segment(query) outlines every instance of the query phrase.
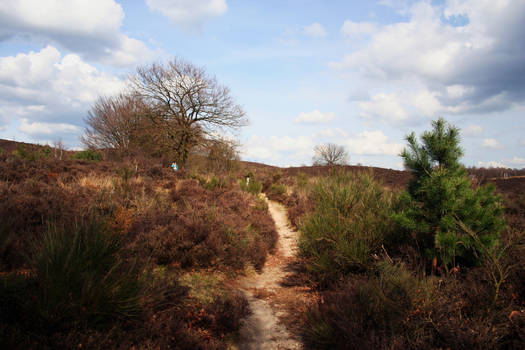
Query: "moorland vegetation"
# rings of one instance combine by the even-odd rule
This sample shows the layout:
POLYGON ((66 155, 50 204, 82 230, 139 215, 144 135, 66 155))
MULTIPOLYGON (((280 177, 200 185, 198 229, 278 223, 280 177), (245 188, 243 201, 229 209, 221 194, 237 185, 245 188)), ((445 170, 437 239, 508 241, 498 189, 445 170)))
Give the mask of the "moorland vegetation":
POLYGON ((420 144, 413 133, 407 137, 408 146, 402 154, 408 172, 397 176, 397 187, 386 170, 378 172, 355 167, 338 167, 286 169, 265 188, 275 187, 275 183, 285 184, 285 194, 268 192, 270 197, 288 206, 291 220, 300 230, 299 248, 303 266, 296 273, 319 295, 317 306, 303 317, 302 336, 309 347, 327 349, 521 349, 525 343, 524 238, 524 205, 525 189, 523 185, 511 187, 508 179, 488 179, 496 170, 466 169, 459 163, 462 152, 459 146, 459 130, 440 119, 433 123, 433 130, 423 133, 420 144))
POLYGON ((308 313, 296 313, 305 346, 317 349, 522 349, 525 343, 525 257, 524 250, 525 214, 525 183, 522 170, 463 168, 459 130, 440 119, 418 140, 414 133, 407 137, 408 146, 402 154, 406 171, 346 165, 349 157, 345 149, 328 143, 317 148, 316 166, 286 169, 239 161, 237 143, 223 134, 247 123, 243 109, 232 100, 229 90, 201 69, 179 59, 139 68, 125 91, 115 97, 100 97, 88 114, 83 142, 90 148, 79 152, 66 151, 59 141, 52 147, 0 141, 0 347, 5 348, 130 348, 225 349, 235 342, 242 320, 250 312, 245 296, 234 287, 240 275, 259 272, 277 242, 277 234, 261 192, 287 206, 290 222, 299 229, 299 262, 290 278, 310 288, 316 304, 308 313), (176 161, 182 169, 174 172, 168 164, 176 161))
POLYGON ((238 181, 245 178, 242 167, 233 172, 220 170, 210 171, 216 162, 213 157, 193 161, 194 168, 175 172, 168 167, 169 163, 156 159, 146 162, 98 160, 98 156, 85 158, 86 152, 70 153, 61 160, 42 147, 5 142, 0 156, 0 340, 2 348, 132 348, 223 349, 234 341, 242 318, 249 313, 246 300, 231 284, 236 278, 247 271, 259 271, 276 242, 276 231, 264 201, 241 188, 238 181))

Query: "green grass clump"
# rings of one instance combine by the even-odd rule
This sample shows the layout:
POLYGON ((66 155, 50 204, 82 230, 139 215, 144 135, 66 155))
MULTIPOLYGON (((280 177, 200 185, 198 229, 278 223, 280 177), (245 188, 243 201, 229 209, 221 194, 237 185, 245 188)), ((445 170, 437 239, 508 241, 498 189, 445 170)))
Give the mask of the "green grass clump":
POLYGON ((180 277, 179 282, 180 285, 189 288, 189 296, 203 304, 210 304, 225 294, 224 287, 222 284, 222 280, 216 275, 203 272, 194 272, 192 273, 187 273, 180 277))
POLYGON ((215 176, 211 176, 211 178, 203 184, 203 187, 208 190, 212 190, 216 188, 225 188, 226 186, 226 184, 224 180, 220 179, 215 176))
POLYGON ((384 189, 381 184, 375 181, 371 174, 363 173, 357 174, 342 172, 336 172, 328 177, 320 179, 316 185, 311 189, 310 196, 315 203, 313 212, 302 218, 299 226, 301 233, 299 244, 302 255, 307 258, 309 271, 321 282, 336 279, 343 275, 368 268, 373 262, 372 254, 378 252, 386 237, 392 229, 390 217, 392 212, 392 194, 384 189))
POLYGON ((286 185, 282 184, 277 184, 275 183, 271 185, 269 190, 269 194, 274 195, 282 195, 286 194, 287 190, 286 185))
POLYGON ((255 195, 258 195, 262 190, 263 185, 255 179, 251 177, 248 183, 246 183, 246 180, 241 180, 240 183, 240 188, 244 191, 251 193, 255 195))
POLYGON ((16 150, 13 151, 13 155, 18 158, 27 160, 34 161, 45 159, 49 159, 51 152, 51 148, 48 146, 38 148, 34 147, 27 147, 22 144, 18 144, 16 150))
POLYGON ((100 161, 103 159, 102 153, 93 151, 94 150, 87 150, 78 152, 73 155, 72 158, 78 160, 100 161))
POLYGON ((108 231, 105 225, 93 219, 77 224, 71 229, 67 229, 51 226, 41 243, 35 249, 32 262, 37 288, 35 301, 36 311, 42 320, 54 324, 60 324, 80 322, 89 326, 97 327, 119 318, 132 318, 138 316, 141 309, 139 301, 141 288, 135 268, 126 266, 119 256, 120 244, 119 237, 108 231))

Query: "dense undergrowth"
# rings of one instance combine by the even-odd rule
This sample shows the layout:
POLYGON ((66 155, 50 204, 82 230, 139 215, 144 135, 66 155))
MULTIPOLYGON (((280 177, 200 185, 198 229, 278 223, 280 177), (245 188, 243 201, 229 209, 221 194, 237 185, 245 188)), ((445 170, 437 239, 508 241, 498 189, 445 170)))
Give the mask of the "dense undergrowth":
POLYGON ((0 156, 0 320, 0 347, 5 348, 131 348, 222 349, 231 343, 240 325, 240 319, 249 313, 245 298, 231 287, 231 281, 246 269, 260 269, 277 239, 275 228, 264 201, 240 188, 241 173, 225 172, 214 174, 197 169, 177 172, 155 163, 115 162, 82 159, 77 160, 34 157, 2 152, 0 156))

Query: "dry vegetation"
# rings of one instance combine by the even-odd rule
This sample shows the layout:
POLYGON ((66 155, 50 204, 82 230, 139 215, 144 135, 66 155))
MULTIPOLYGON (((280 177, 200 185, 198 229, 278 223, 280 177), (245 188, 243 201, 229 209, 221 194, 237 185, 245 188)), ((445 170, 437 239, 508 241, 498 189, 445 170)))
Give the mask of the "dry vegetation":
POLYGON ((254 172, 263 184, 268 196, 286 205, 292 222, 302 230, 302 266, 297 267, 294 279, 304 281, 321 295, 318 306, 304 317, 302 335, 308 347, 319 349, 345 349, 349 348, 370 349, 522 349, 525 343, 525 261, 523 233, 525 229, 525 178, 491 179, 491 170, 485 175, 482 169, 472 169, 483 181, 496 184, 496 190, 503 198, 507 228, 502 234, 501 247, 497 254, 484 257, 479 265, 446 269, 442 264, 432 271, 432 262, 423 256, 406 236, 399 235, 400 229, 387 215, 395 211, 399 194, 406 186, 411 177, 409 173, 383 169, 366 169, 362 167, 311 167, 280 169, 259 167, 254 172), (361 203, 348 212, 336 205, 353 202, 361 203), (334 196, 329 204, 323 199, 322 188, 334 196), (377 198, 385 198, 382 206, 369 199, 373 191, 377 198), (304 246, 304 242, 315 243, 317 250, 312 251, 312 246, 304 246), (366 249, 365 255, 355 255, 366 249))
POLYGON ((235 336, 241 319, 249 312, 246 301, 240 293, 230 287, 231 281, 246 268, 260 268, 276 242, 275 228, 264 203, 251 194, 241 190, 238 182, 242 173, 223 172, 219 174, 185 171, 175 173, 164 164, 75 160, 33 156, 33 152, 41 152, 42 148, 26 148, 23 156, 15 152, 19 146, 0 152, 0 299, 0 336, 2 348, 150 348, 215 349, 226 348, 235 336))
MULTIPOLYGON (((261 268, 277 237, 265 204, 254 195, 261 192, 287 206, 292 223, 305 232, 301 239, 301 263, 286 283, 308 285, 320 302, 307 314, 300 302, 292 305, 303 325, 300 332, 308 348, 414 349, 522 349, 525 343, 525 258, 522 233, 525 229, 525 179, 519 171, 510 178, 495 178, 502 170, 468 169, 473 187, 493 182, 505 205, 506 229, 502 232, 500 249, 481 257, 479 265, 447 267, 440 262, 436 265, 419 251, 390 217, 399 207, 399 195, 412 179, 409 172, 355 166, 280 168, 251 163, 235 163, 214 172, 216 159, 192 157, 185 171, 172 172, 165 159, 116 161, 72 160, 70 152, 60 161, 42 147, 3 142, 0 156, 0 337, 3 348, 145 348, 226 349, 236 337, 241 321, 249 312, 245 298, 230 286, 246 268, 261 268)), ((105 159, 116 158, 106 151, 105 159)))
MULTIPOLYGON (((291 222, 301 230, 300 246, 303 266, 297 267, 293 279, 304 281, 319 294, 319 305, 304 317, 302 334, 307 346, 317 349, 522 349, 525 345, 525 239, 525 179, 522 171, 498 169, 468 169, 471 192, 483 196, 490 195, 490 188, 481 187, 487 184, 495 185, 497 195, 492 198, 497 204, 501 195, 506 225, 500 235, 491 235, 491 242, 459 221, 458 228, 466 238, 472 239, 469 260, 457 254, 457 259, 447 260, 437 247, 435 251, 421 249, 419 238, 399 225, 395 214, 407 209, 401 195, 413 177, 409 172, 348 167, 311 167, 280 169, 260 167, 256 172, 268 196, 288 206, 291 222)), ((501 215, 495 205, 493 214, 488 215, 501 215)))

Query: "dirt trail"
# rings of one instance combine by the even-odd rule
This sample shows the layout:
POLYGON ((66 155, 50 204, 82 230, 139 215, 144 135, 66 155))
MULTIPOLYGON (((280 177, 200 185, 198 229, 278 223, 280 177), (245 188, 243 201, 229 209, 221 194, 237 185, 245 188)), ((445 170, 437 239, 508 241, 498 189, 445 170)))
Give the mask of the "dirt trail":
POLYGON ((240 332, 240 340, 236 348, 240 350, 279 349, 303 349, 300 340, 288 330, 283 321, 293 319, 290 308, 297 300, 305 299, 304 291, 282 284, 288 273, 288 267, 294 261, 297 248, 297 232, 290 227, 287 217, 286 209, 278 203, 267 200, 270 213, 275 222, 279 238, 275 254, 269 255, 261 274, 246 277, 241 282, 240 289, 245 293, 253 313, 244 322, 240 332))

